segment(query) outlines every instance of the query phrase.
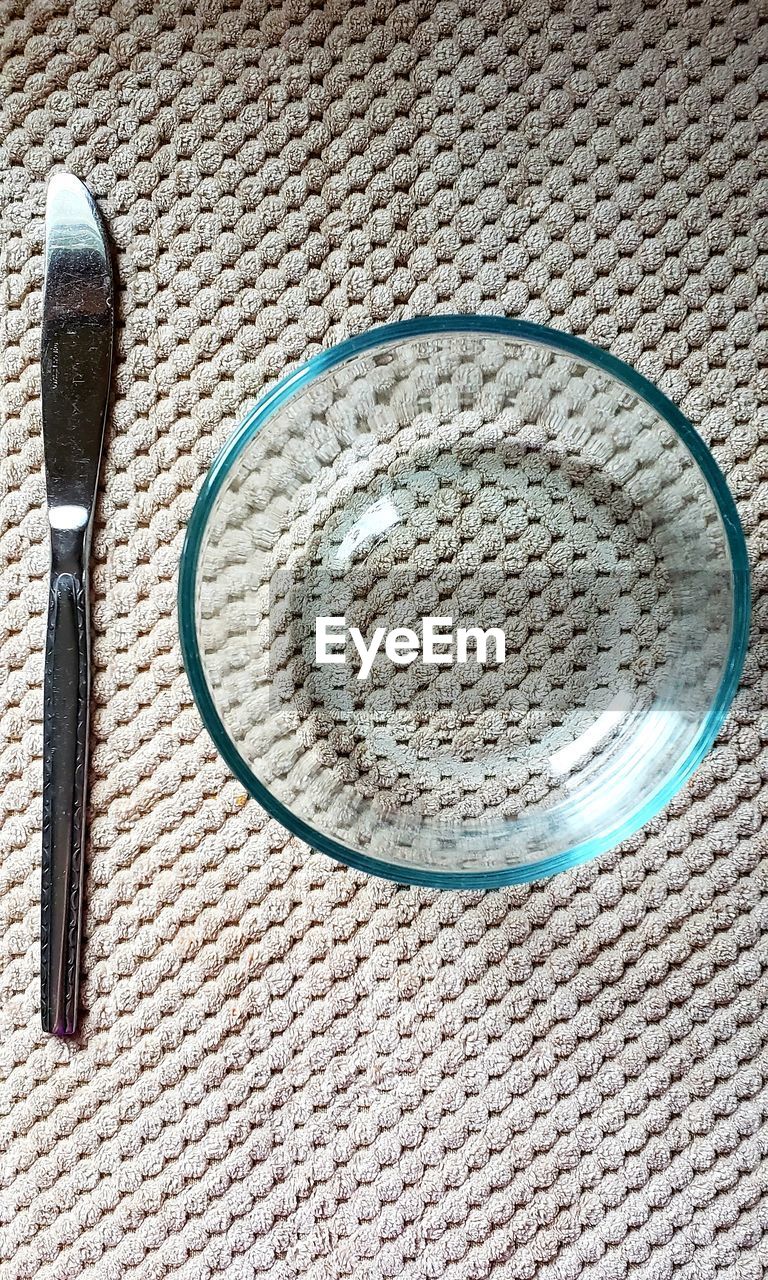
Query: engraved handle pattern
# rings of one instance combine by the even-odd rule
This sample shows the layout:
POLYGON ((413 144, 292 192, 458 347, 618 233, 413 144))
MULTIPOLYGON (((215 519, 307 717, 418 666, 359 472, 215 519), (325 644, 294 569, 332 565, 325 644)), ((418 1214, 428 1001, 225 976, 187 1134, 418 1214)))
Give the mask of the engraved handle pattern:
POLYGON ((89 662, 88 604, 84 570, 84 546, 73 545, 73 564, 58 568, 55 548, 51 580, 45 661, 42 860, 41 913, 41 1009, 43 1029, 56 1035, 74 1034, 77 1026, 84 873, 85 803, 88 746, 89 662))

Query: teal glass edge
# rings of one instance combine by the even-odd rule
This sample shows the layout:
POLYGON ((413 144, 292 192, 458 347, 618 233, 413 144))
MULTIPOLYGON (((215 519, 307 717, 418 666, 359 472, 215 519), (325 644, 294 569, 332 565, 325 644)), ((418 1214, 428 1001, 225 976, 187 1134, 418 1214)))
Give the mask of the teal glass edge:
POLYGON ((697 768, 711 747, 725 719, 739 682, 747 650, 750 621, 750 571, 745 539, 733 497, 714 457, 687 418, 656 386, 622 360, 576 336, 528 321, 500 317, 456 314, 416 318, 375 328, 318 353, 284 377, 257 402, 214 459, 196 500, 187 529, 179 568, 178 615, 182 655, 194 698, 204 724, 222 758, 246 790, 274 818, 308 845, 349 866, 398 883, 448 889, 489 889, 541 879, 579 865, 619 845, 657 816, 697 768), (692 454, 716 499, 728 541, 733 573, 733 623, 731 645, 718 691, 698 735, 683 761, 639 810, 609 831, 540 862, 486 872, 443 872, 402 866, 364 855, 323 834, 291 813, 253 774, 232 741, 216 709, 204 675, 195 626, 195 601, 198 560, 208 517, 228 475, 249 442, 282 405, 321 374, 376 347, 407 339, 460 332, 501 336, 547 346, 610 373, 652 407, 669 423, 692 454))

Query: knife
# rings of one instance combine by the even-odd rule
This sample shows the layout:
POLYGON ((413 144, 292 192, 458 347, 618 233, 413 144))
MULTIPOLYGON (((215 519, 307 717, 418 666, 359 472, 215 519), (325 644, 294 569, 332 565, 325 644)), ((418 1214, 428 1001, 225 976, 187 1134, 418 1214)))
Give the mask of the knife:
POLYGON ((59 1035, 73 1034, 77 1026, 84 873, 84 852, 90 677, 88 568, 94 504, 108 403, 114 329, 114 289, 108 242, 95 204, 86 187, 71 174, 60 173, 51 178, 47 194, 41 354, 41 401, 51 554, 50 586, 44 673, 41 928, 41 1013, 43 1030, 59 1035))

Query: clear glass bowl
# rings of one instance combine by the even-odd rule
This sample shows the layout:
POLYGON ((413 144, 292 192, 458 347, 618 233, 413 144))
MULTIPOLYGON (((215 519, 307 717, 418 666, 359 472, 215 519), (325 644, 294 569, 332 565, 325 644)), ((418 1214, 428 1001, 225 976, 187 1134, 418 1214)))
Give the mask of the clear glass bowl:
POLYGON ((681 787, 710 746, 728 710, 743 665, 749 622, 749 574, 744 538, 732 499, 713 457, 675 406, 631 368, 583 341, 530 323, 455 315, 382 327, 317 356, 286 378, 256 406, 215 461, 192 514, 180 570, 180 628, 185 662, 197 704, 215 743, 238 778, 272 815, 309 844, 347 863, 404 882, 454 887, 492 886, 551 874, 607 850, 648 822, 681 787))

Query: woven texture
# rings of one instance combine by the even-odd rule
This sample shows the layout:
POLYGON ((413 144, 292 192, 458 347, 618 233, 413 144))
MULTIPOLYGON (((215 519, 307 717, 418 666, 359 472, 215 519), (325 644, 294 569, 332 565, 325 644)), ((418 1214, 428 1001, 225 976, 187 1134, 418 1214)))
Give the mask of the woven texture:
POLYGON ((768 604, 768 401, 765 291, 768 16, 762 3, 481 3, 284 3, 30 3, 1 3, 0 300, 2 374, 0 696, 0 1280, 200 1278, 499 1277, 511 1280, 758 1280, 768 1272, 768 785, 768 604), (350 872, 307 850, 262 815, 217 760, 191 703, 176 640, 175 573, 194 492, 215 451, 256 396, 293 361, 375 322, 439 310, 483 310, 547 321, 605 345, 657 381, 699 427, 729 477, 750 540, 757 608, 743 687, 717 746, 670 809, 622 850, 544 884, 481 895, 406 890, 350 872), (82 1034, 72 1043, 43 1038, 38 1019, 42 657, 47 571, 38 356, 45 178, 61 164, 88 181, 108 219, 117 252, 122 308, 114 407, 93 553, 95 661, 87 940, 82 1034))

